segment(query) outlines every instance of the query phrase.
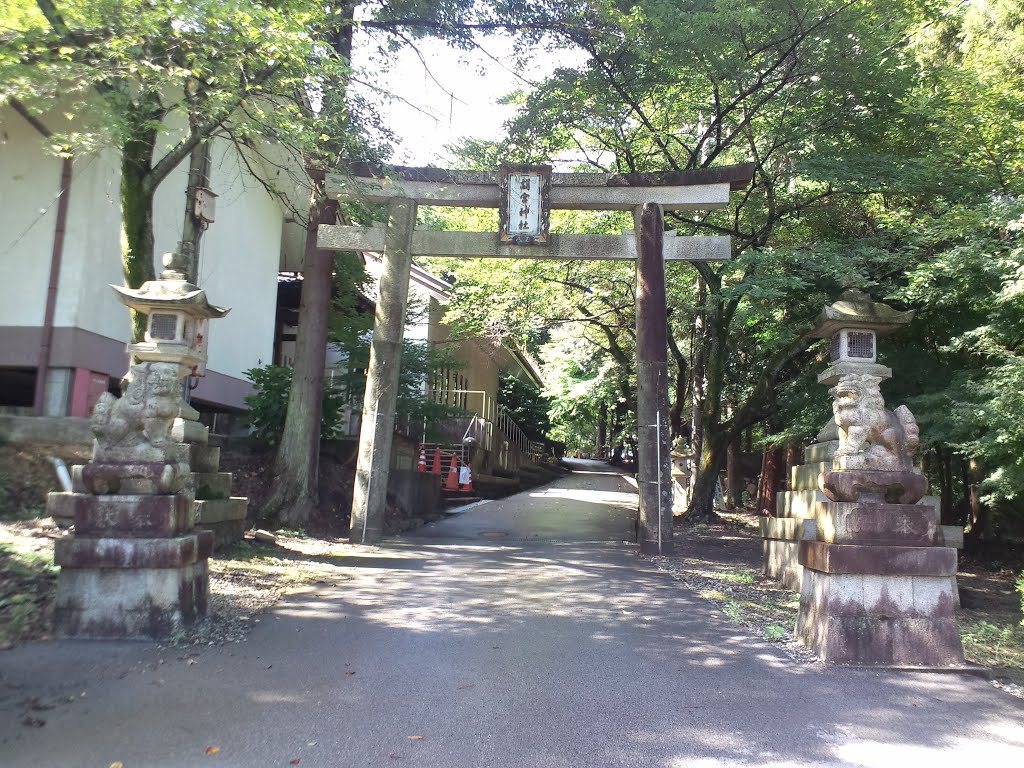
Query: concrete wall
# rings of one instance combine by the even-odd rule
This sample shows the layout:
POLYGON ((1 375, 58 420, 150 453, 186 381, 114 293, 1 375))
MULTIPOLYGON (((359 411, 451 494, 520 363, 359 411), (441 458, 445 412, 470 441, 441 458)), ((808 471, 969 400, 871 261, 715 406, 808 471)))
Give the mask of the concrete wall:
POLYGON ((4 274, 5 282, 18 280, 18 288, 0 301, 0 326, 42 325, 47 287, 47 270, 32 267, 36 263, 48 263, 51 250, 56 212, 55 198, 60 183, 61 163, 57 158, 39 159, 43 138, 27 123, 9 108, 0 107, 0 121, 6 140, 0 143, 0 180, 3 203, 0 207, 0 274, 4 274))
POLYGON ((94 439, 87 418, 55 417, 25 417, 0 415, 0 437, 5 441, 16 444, 36 444, 70 446, 76 446, 85 449, 91 447, 94 439))

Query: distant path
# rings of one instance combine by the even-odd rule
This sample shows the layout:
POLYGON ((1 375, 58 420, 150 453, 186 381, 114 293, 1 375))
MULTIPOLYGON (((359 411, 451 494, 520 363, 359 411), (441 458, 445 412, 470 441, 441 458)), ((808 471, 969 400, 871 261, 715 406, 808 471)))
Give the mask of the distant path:
POLYGON ((542 488, 479 506, 352 559, 351 580, 315 586, 286 600, 256 625, 246 643, 188 653, 126 643, 45 643, 0 653, 0 766, 75 768, 198 766, 312 766, 466 767, 743 766, 1024 766, 1024 705, 981 679, 959 674, 891 673, 802 666, 750 635, 633 553, 631 506, 636 502, 630 486, 602 464, 578 464, 605 474, 576 473, 542 488), (33 696, 49 709, 32 710, 23 703, 33 696), (41 728, 20 722, 32 716, 47 721, 41 728))

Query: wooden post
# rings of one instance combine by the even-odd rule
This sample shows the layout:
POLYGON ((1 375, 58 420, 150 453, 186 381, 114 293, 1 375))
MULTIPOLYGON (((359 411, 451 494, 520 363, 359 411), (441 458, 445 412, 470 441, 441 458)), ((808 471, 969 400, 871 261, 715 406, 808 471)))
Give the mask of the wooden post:
POLYGON ((657 203, 647 203, 634 209, 634 222, 637 246, 637 269, 636 335, 637 341, 637 408, 639 455, 638 473, 639 497, 639 518, 638 541, 641 554, 669 554, 673 551, 672 528, 672 498, 668 398, 666 299, 663 248, 664 227, 662 209, 657 203))
POLYGON ((350 521, 350 542, 368 544, 381 541, 394 430, 400 362, 408 296, 412 253, 411 243, 417 208, 415 201, 405 198, 390 201, 384 247, 383 266, 376 305, 374 326, 361 422, 357 462, 350 521))

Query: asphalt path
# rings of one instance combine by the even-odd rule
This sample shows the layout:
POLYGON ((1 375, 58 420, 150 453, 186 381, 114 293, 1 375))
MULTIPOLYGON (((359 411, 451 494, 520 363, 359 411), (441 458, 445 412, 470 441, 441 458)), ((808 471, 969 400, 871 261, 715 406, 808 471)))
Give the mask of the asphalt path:
POLYGON ((636 495, 625 479, 597 463, 578 461, 580 471, 539 489, 478 506, 377 548, 359 549, 338 584, 320 584, 288 597, 258 623, 244 643, 184 652, 142 643, 46 642, 0 652, 0 766, 82 768, 190 766, 377 766, 408 767, 691 766, 1009 766, 1024 766, 1024 704, 975 675, 872 671, 801 664, 742 629, 636 554, 631 539, 636 495))

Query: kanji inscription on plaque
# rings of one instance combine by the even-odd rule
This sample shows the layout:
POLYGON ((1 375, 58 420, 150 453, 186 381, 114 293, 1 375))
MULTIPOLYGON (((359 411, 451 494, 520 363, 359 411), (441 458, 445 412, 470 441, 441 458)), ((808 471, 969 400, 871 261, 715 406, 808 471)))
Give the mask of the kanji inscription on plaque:
POLYGON ((500 173, 499 243, 514 245, 546 245, 549 240, 551 166, 501 165, 500 173))

